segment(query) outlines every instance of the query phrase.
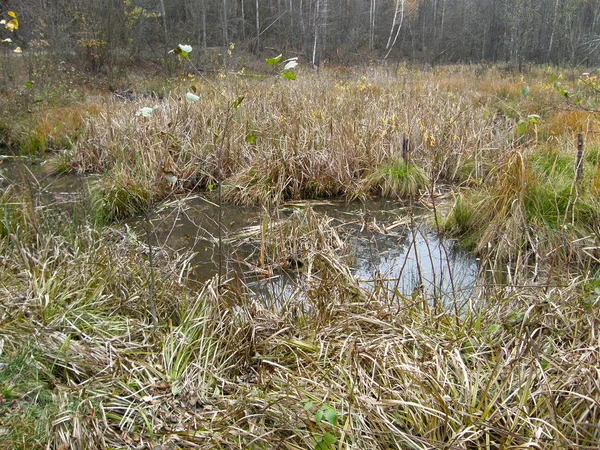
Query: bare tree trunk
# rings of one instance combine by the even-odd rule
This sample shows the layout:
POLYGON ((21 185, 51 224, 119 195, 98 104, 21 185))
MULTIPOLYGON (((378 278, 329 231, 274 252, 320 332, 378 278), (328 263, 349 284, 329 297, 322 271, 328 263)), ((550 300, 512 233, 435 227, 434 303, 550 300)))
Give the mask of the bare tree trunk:
POLYGON ((229 19, 227 16, 227 0, 223 0, 223 5, 222 3, 223 8, 222 10, 223 32, 223 39, 225 40, 224 44, 225 46, 229 45, 229 29, 228 31, 229 25, 229 19))
POLYGON ((159 6, 160 4, 162 18, 164 33, 165 44, 168 44, 168 35, 167 24, 165 7, 164 0, 159 0, 159 6))
POLYGON ((559 0, 556 0, 554 10, 552 26, 551 28, 552 30, 550 38, 548 50, 547 54, 547 58, 549 61, 551 54, 555 33, 556 23, 557 19, 557 15, 559 3, 559 0))
POLYGON ((241 0, 241 15, 242 33, 242 37, 245 42, 246 40, 245 13, 245 5, 244 0, 241 0))
POLYGON ((206 19, 206 1, 208 0, 202 0, 202 40, 203 48, 206 49, 207 45, 207 40, 206 19))
POLYGON ((392 39, 393 36, 397 18, 399 12, 400 0, 396 0, 395 8, 394 13, 393 20, 388 39, 386 46, 386 50, 389 49, 392 39))
POLYGON ((317 52, 319 24, 320 0, 317 0, 316 3, 315 16, 313 24, 314 31, 313 36, 313 42, 312 63, 313 67, 318 67, 317 52))
POLYGON ((260 15, 259 4, 259 0, 255 0, 256 18, 256 48, 257 52, 260 51, 260 15))
MULTIPOLYGON (((397 30, 392 43, 388 40, 388 46, 385 46, 388 50, 384 58, 385 59, 388 57, 394 46, 396 42, 400 32, 403 23, 404 17, 404 10, 405 0, 398 0, 396 6, 397 8, 399 2, 401 6, 401 14, 400 19, 397 30)), ((395 25, 396 16, 397 10, 394 17, 394 23, 390 33, 390 39, 391 39, 393 28, 395 25)))
POLYGON ((369 42, 369 48, 372 50, 374 47, 374 39, 376 19, 376 0, 371 0, 370 3, 370 19, 369 42))

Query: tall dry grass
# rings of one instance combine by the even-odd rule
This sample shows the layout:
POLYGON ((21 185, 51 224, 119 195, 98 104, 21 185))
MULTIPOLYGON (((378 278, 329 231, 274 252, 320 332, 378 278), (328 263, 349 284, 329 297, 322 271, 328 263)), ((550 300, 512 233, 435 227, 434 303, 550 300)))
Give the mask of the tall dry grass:
POLYGON ((157 186, 160 198, 173 189, 181 191, 214 184, 217 172, 220 137, 225 135, 222 166, 228 200, 243 204, 274 202, 290 199, 362 194, 377 187, 363 182, 382 167, 402 158, 402 140, 406 135, 410 143, 409 160, 433 179, 451 181, 481 177, 490 156, 502 151, 510 143, 511 123, 494 114, 493 99, 482 101, 475 89, 460 94, 444 86, 442 76, 401 68, 397 71, 374 69, 358 69, 354 72, 338 74, 334 71, 302 74, 295 83, 276 82, 248 88, 249 83, 238 79, 218 82, 217 88, 201 81, 195 84, 200 103, 187 103, 182 90, 162 100, 147 99, 109 105, 96 117, 89 120, 72 154, 72 167, 81 171, 108 171, 116 190, 120 183, 127 185, 127 178, 146 181, 157 167, 178 179, 174 186, 157 186), (226 101, 247 91, 246 98, 224 131, 226 101), (140 108, 154 105, 158 107, 151 117, 141 118, 135 115, 140 108))

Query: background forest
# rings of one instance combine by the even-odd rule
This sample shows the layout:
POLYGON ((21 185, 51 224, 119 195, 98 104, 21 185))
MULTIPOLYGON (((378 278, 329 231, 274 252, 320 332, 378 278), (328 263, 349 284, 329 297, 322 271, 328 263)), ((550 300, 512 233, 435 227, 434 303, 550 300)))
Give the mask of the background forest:
POLYGON ((239 48, 258 52, 269 47, 303 56, 314 65, 326 60, 333 64, 347 64, 387 58, 406 58, 432 64, 449 63, 509 62, 519 66, 526 62, 578 65, 596 65, 600 58, 600 2, 592 0, 250 0, 29 0, 25 9, 22 1, 7 0, 2 8, 20 10, 20 19, 29 26, 17 33, 23 47, 43 48, 57 58, 64 59, 77 55, 83 56, 90 69, 97 70, 103 67, 150 59, 160 60, 173 43, 184 42, 206 49, 226 47, 233 41, 239 48))
POLYGON ((0 0, 0 449, 147 449, 420 450, 599 449, 600 425, 600 0, 0 0))

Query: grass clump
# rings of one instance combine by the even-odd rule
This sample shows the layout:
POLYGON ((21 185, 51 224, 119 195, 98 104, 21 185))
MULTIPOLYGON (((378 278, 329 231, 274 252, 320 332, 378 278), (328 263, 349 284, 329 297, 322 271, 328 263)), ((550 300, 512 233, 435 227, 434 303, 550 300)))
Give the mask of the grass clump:
POLYGON ((417 166, 409 163, 408 164, 403 160, 395 160, 390 163, 384 164, 373 173, 366 178, 365 183, 367 191, 375 192, 386 198, 405 198, 418 195, 420 190, 423 190, 428 185, 428 178, 424 170, 417 166))
MULTIPOLYGON (((88 191, 91 212, 99 224, 108 224, 114 221, 122 220, 143 213, 149 209, 149 201, 152 194, 152 183, 141 180, 135 179, 122 172, 114 175, 119 178, 96 177, 96 179, 90 181, 88 191)), ((166 192, 161 195, 165 196, 166 192)))
MULTIPOLYGON (((479 190, 466 193, 459 196, 445 222, 445 229, 462 238, 467 246, 473 246, 480 252, 490 252, 505 259, 520 253, 526 259, 550 253, 554 250, 563 249, 559 252, 562 256, 573 252, 571 242, 594 235, 598 222, 599 202, 593 191, 593 175, 585 175, 581 181, 575 181, 575 157, 552 150, 533 151, 526 155, 516 149, 505 155, 504 159, 479 190)), ((584 161, 584 174, 594 174, 593 167, 584 161)))

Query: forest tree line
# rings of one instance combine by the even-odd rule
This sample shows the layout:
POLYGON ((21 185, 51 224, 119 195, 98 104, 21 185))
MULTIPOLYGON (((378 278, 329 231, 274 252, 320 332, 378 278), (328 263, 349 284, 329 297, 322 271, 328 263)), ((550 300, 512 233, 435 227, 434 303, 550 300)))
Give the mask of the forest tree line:
POLYGON ((163 58, 165 50, 183 42, 208 52, 228 48, 232 42, 237 48, 258 53, 269 50, 302 56, 305 61, 318 65, 324 60, 336 64, 350 64, 374 60, 415 60, 431 64, 456 63, 505 62, 520 66, 525 63, 541 63, 594 66, 600 61, 600 1, 595 0, 29 0, 8 0, 3 2, 2 11, 15 10, 22 24, 15 36, 25 49, 42 49, 63 59, 72 55, 83 56, 90 69, 96 70, 125 61, 163 58))

